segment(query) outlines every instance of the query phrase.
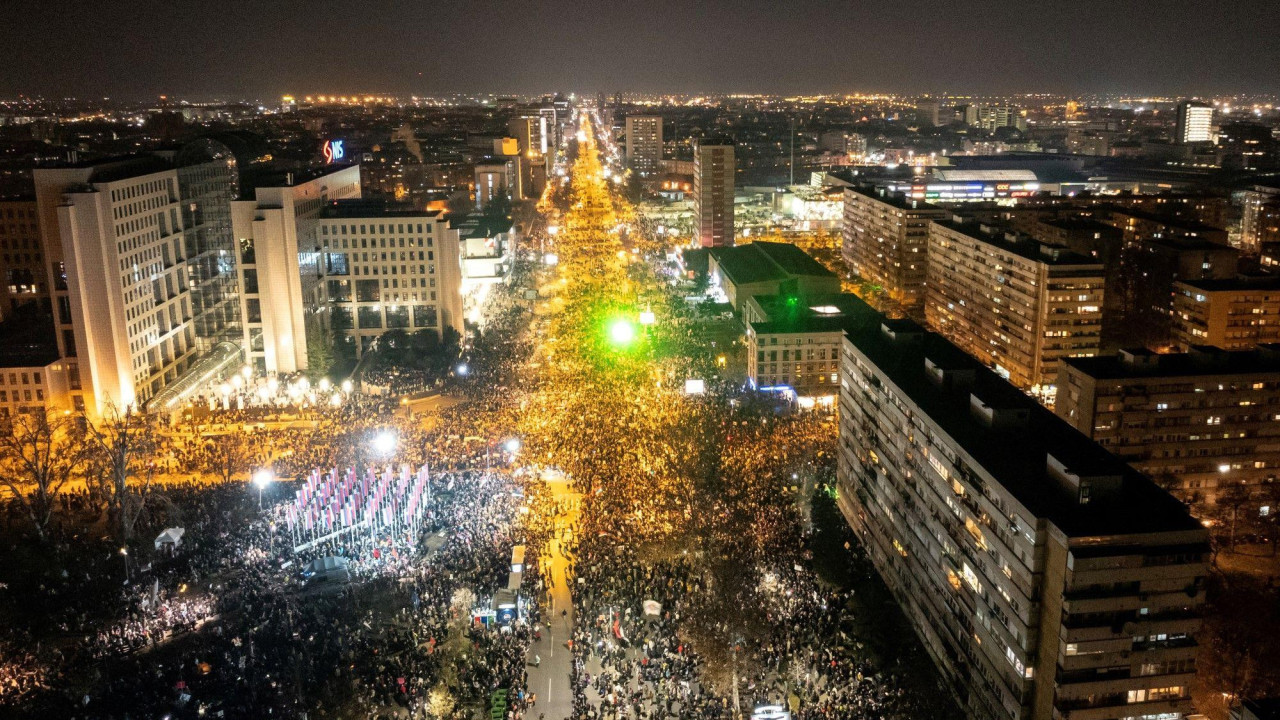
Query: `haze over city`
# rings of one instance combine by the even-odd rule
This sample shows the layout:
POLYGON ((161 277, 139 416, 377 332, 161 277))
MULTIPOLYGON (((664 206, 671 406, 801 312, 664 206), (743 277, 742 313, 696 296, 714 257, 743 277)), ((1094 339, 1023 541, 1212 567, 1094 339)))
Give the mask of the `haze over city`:
POLYGON ((9 4, 19 22, 5 22, 0 40, 9 51, 0 75, 0 96, 33 95, 139 99, 162 94, 200 99, 266 99, 289 93, 382 93, 433 95, 462 92, 537 93, 559 90, 598 91, 795 94, 861 92, 1225 94, 1280 92, 1274 69, 1280 65, 1280 50, 1259 31, 1280 26, 1280 7, 1264 0, 1206 4, 1189 0, 1133 0, 1089 3, 904 1, 889 3, 858 0, 793 3, 741 1, 600 3, 577 7, 548 1, 439 3, 410 0, 336 1, 319 5, 297 1, 204 3, 192 0, 9 4))

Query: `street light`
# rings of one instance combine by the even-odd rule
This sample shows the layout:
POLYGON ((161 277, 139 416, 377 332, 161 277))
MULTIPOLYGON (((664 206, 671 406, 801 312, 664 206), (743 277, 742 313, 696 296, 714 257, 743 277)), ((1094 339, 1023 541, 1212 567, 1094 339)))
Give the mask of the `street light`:
POLYGON ((521 441, 517 438, 511 438, 505 442, 504 447, 507 452, 513 454, 517 453, 521 448, 521 441))
POLYGON ((456 374, 461 377, 466 377, 469 372, 469 366, 465 363, 460 363, 456 368, 456 374))
POLYGON ((384 430, 375 435, 372 441, 372 448, 378 454, 384 456, 388 456, 394 452, 397 441, 394 433, 388 430, 384 430))
POLYGON ((274 475, 272 471, 268 469, 260 469, 254 473, 251 480, 253 484, 259 490, 259 501, 258 505, 260 511, 262 508, 263 493, 266 487, 274 481, 274 475))

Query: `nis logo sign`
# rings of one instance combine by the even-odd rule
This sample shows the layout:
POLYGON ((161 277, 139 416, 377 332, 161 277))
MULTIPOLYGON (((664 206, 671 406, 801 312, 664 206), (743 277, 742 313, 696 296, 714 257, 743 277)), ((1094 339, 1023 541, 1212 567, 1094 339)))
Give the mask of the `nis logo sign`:
POLYGON ((322 149, 323 155, 327 163, 333 163, 342 160, 345 156, 344 140, 329 140, 324 143, 322 149))

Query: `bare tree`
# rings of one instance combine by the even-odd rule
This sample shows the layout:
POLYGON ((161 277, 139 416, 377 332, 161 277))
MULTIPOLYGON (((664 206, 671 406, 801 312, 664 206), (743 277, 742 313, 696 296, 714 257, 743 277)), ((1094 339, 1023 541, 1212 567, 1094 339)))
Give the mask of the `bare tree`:
POLYGON ((233 432, 209 440, 206 444, 207 471, 219 476, 224 483, 229 483, 235 475, 248 472, 253 455, 244 435, 238 432, 233 432))
POLYGON ((129 407, 122 412, 109 407, 97 424, 86 422, 86 434, 92 459, 94 475, 105 491, 109 519, 122 546, 132 538, 134 526, 144 510, 151 488, 153 473, 152 457, 155 449, 155 428, 152 419, 146 414, 129 407))
POLYGON ((11 418, 9 432, 0 434, 0 481, 24 508, 41 542, 47 540, 47 528, 53 513, 56 496, 73 476, 84 455, 85 445, 82 434, 71 417, 56 413, 30 413, 11 418))

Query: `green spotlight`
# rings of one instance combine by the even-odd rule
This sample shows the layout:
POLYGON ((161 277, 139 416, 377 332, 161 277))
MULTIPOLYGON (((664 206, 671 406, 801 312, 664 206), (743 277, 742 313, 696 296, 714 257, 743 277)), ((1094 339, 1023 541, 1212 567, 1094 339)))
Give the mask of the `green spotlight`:
POLYGON ((634 324, 630 321, 624 318, 615 318, 608 324, 608 335, 611 344, 617 347, 625 347, 631 344, 636 339, 637 333, 634 324))

